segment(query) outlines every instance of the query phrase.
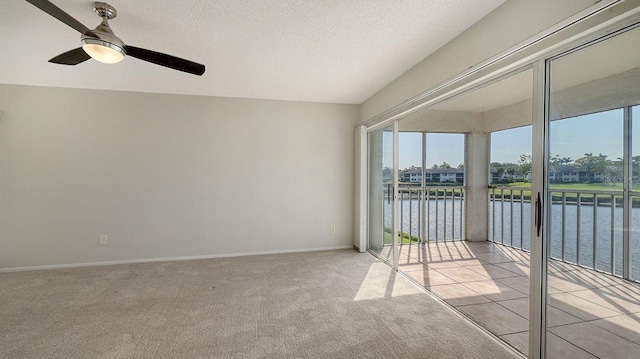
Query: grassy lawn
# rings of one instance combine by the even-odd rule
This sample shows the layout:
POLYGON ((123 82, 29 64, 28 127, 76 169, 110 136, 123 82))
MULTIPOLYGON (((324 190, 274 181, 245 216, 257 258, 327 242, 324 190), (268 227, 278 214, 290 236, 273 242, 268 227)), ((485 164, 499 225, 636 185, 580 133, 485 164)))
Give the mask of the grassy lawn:
MULTIPOLYGON (((398 243, 401 244, 406 244, 415 243, 419 242, 419 241, 418 237, 414 235, 409 238, 409 234, 405 232, 401 232, 398 237, 399 237, 398 243)), ((392 239, 391 229, 389 228, 384 228, 383 239, 383 243, 386 244, 390 244, 392 243, 391 239, 392 239)))

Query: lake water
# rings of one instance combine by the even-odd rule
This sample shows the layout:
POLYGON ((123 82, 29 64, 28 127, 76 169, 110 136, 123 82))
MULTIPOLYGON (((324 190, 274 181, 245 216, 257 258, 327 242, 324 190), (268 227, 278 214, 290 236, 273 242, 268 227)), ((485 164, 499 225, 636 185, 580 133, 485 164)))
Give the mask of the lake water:
MULTIPOLYGON (((611 272, 613 257, 613 272, 618 275, 622 275, 622 208, 597 207, 594 220, 594 210, 592 205, 580 205, 580 224, 578 229, 578 206, 567 204, 564 210, 564 244, 563 240, 563 217, 561 204, 552 204, 550 222, 544 225, 551 227, 550 253, 553 258, 562 259, 564 250, 564 259, 569 262, 583 265, 607 272, 611 272), (595 243, 595 262, 594 259, 594 241, 595 243), (578 245, 578 231, 580 240, 578 245)), ((531 204, 514 202, 513 206, 508 202, 495 201, 495 211, 493 204, 489 204, 489 238, 497 242, 528 250, 530 246, 530 230, 531 204)), ((464 201, 447 199, 446 203, 441 199, 428 201, 428 240, 449 240, 462 238, 463 231, 460 210, 464 205, 464 201)), ((633 208, 631 212, 630 238, 631 258, 631 279, 640 280, 640 208, 633 208)), ((419 200, 404 199, 401 203, 400 230, 416 236, 419 234, 421 211, 419 200)), ((384 201, 384 226, 391 228, 391 205, 384 201)))

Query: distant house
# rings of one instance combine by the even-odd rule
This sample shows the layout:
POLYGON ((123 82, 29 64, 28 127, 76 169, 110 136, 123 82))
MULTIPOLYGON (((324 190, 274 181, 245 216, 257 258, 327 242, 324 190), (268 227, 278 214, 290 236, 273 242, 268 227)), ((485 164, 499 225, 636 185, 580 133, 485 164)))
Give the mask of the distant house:
POLYGON ((427 182, 448 183, 464 183, 464 170, 456 168, 442 168, 437 169, 427 169, 426 172, 427 182))
POLYGON ((419 169, 415 169, 402 172, 401 179, 402 183, 403 182, 422 183, 422 170, 420 167, 419 169))
POLYGON ((549 178, 550 182, 555 183, 582 183, 591 181, 596 182, 603 182, 608 180, 608 176, 606 174, 589 172, 585 171, 578 171, 575 167, 570 165, 554 168, 552 167, 549 172, 549 178))
MULTIPOLYGON (((426 169, 426 183, 464 183, 464 170, 456 168, 439 168, 437 169, 426 169)), ((401 181, 405 182, 418 183, 422 183, 422 169, 420 168, 401 172, 401 181)))

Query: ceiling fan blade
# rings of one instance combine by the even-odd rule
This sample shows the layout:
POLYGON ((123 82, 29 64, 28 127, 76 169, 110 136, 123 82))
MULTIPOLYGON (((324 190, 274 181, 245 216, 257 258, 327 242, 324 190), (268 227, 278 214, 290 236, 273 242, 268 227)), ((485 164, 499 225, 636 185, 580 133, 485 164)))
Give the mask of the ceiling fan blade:
POLYGON ((205 65, 197 63, 170 55, 131 46, 126 46, 125 50, 127 55, 162 66, 193 74, 200 76, 205 72, 205 65))
POLYGON ((71 65, 76 65, 85 61, 91 58, 81 47, 66 52, 55 57, 49 60, 49 62, 58 64, 71 65))
POLYGON ((81 23, 77 20, 62 10, 52 3, 46 0, 27 0, 28 2, 57 19, 85 35, 97 37, 94 33, 81 23))

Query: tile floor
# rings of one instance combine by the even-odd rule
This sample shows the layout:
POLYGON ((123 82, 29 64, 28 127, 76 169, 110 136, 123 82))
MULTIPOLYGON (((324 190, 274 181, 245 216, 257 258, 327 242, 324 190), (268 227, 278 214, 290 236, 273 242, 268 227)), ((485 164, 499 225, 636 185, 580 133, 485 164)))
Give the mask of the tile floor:
MULTIPOLYGON (((529 253, 508 247, 487 242, 473 242, 460 241, 456 242, 402 245, 399 256, 399 270, 464 314, 522 352, 528 353, 529 286, 529 253)), ((565 263, 552 261, 549 268, 548 287, 549 296, 547 337, 549 358, 640 358, 640 285, 615 277, 565 263)), ((390 247, 385 247, 379 255, 390 258, 390 247)))

